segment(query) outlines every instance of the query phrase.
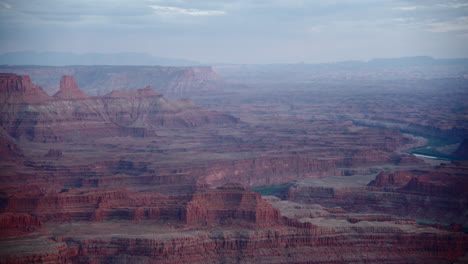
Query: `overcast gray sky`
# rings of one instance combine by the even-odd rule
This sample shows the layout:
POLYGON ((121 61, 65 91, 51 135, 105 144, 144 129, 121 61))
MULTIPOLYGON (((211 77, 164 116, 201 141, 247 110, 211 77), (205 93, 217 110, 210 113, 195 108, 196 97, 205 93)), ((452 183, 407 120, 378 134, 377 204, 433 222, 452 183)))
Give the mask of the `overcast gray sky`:
POLYGON ((145 52, 158 56, 171 57, 195 60, 206 63, 231 63, 330 62, 335 61, 425 55, 441 58, 468 57, 468 0, 453 1, 415 0, 191 0, 0 0, 0 52, 27 50, 40 51, 105 52, 145 52))

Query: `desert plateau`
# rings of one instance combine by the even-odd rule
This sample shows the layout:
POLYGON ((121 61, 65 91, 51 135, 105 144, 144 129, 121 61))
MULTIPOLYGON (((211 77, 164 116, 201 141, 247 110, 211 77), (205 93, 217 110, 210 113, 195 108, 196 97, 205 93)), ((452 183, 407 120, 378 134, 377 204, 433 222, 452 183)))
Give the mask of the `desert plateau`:
POLYGON ((0 0, 0 264, 468 264, 468 0, 196 0, 0 0))
MULTIPOLYGON (((121 66, 40 67, 2 66, 0 70, 1 106, 1 208, 0 263, 465 263, 468 249, 467 221, 468 203, 467 122, 468 80, 464 76, 402 79, 380 81, 351 72, 344 73, 358 79, 342 80, 318 75, 314 81, 298 78, 287 83, 265 78, 265 71, 238 69, 234 67, 152 67, 126 66, 123 74, 121 66)), ((396 75, 406 78, 407 70, 388 67, 382 74, 394 69, 396 75)), ((298 73, 311 71, 305 67, 298 73)))

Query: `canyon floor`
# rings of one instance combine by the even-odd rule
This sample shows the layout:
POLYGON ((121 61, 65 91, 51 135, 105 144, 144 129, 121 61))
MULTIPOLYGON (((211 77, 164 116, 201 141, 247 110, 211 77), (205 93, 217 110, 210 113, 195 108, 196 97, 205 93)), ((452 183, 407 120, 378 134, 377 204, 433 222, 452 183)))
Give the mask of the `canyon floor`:
MULTIPOLYGON (((208 67, 201 70, 172 69, 165 71, 158 67, 156 74, 184 72, 167 86, 176 88, 169 93, 177 97, 177 83, 186 78, 181 96, 196 94, 189 99, 168 99, 154 88, 144 86, 132 91, 109 92, 108 86, 91 96, 80 89, 72 77, 63 77, 57 93, 49 96, 31 79, 11 74, 1 74, 0 211, 0 263, 466 263, 468 259, 468 173, 467 150, 468 80, 463 78, 427 79, 400 81, 365 82, 343 81, 304 83, 241 83, 228 85, 208 67), (198 95, 190 80, 211 86, 198 95)), ((145 69, 144 75, 132 68, 142 78, 147 78, 152 69, 145 69)), ((47 74, 47 69, 33 69, 35 74, 47 74)), ((232 81, 234 77, 221 76, 232 81)))

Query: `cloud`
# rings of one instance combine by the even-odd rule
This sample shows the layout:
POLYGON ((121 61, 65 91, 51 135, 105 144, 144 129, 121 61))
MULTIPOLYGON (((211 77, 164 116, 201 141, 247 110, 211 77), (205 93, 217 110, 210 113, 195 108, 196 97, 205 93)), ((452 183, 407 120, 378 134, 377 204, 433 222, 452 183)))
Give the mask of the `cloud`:
POLYGON ((344 59, 349 54, 357 58, 360 53, 364 59, 371 58, 378 51, 384 53, 388 51, 400 56, 399 52, 420 51, 420 47, 440 47, 426 54, 440 57, 453 49, 449 48, 466 40, 468 21, 460 18, 468 16, 468 0, 387 0, 383 1, 365 0, 155 0, 0 0, 0 51, 23 49, 37 50, 66 49, 82 52, 91 52, 105 49, 111 51, 142 51, 203 61, 234 61, 269 62, 306 60, 315 56, 337 59, 338 50, 344 59), (319 53, 307 47, 311 45, 318 48, 319 53), (442 38, 440 32, 446 32, 442 38), (191 43, 189 50, 186 43, 191 43), (357 52, 347 52, 353 49, 357 52))
POLYGON ((438 4, 439 7, 454 8, 459 8, 468 7, 468 3, 450 3, 448 4, 438 4))
POLYGON ((322 32, 323 28, 323 26, 314 26, 308 29, 309 34, 310 33, 318 33, 322 32))
POLYGON ((226 13, 225 11, 217 10, 208 10, 192 9, 188 9, 170 6, 148 5, 153 9, 154 9, 157 14, 168 15, 179 15, 200 16, 216 16, 225 15, 226 13))
POLYGON ((461 31, 468 31, 468 16, 464 16, 452 21, 441 22, 431 23, 429 24, 430 28, 428 31, 435 32, 440 32, 461 31))
POLYGON ((409 11, 415 10, 419 8, 418 6, 403 6, 399 7, 395 7, 393 8, 394 10, 409 11))
POLYGON ((11 9, 13 7, 11 5, 5 2, 0 2, 0 4, 3 8, 7 9, 11 9))

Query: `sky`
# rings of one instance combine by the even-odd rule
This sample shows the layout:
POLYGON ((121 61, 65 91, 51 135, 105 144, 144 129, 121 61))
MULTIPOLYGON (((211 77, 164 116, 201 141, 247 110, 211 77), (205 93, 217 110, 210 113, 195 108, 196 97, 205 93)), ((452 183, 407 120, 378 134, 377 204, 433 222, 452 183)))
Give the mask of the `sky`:
POLYGON ((16 51, 60 51, 82 53, 93 52, 104 53, 127 52, 143 52, 158 56, 193 60, 205 63, 233 63, 237 64, 258 63, 311 63, 427 55, 437 58, 468 58, 468 0, 310 0, 101 0, 0 0, 0 53, 16 51))

